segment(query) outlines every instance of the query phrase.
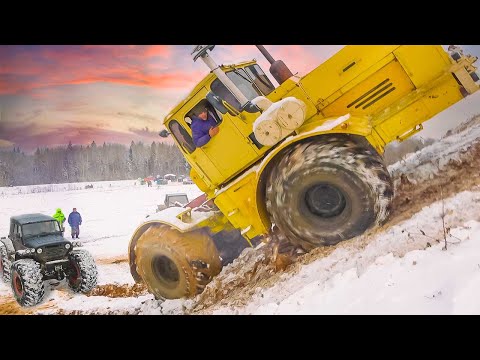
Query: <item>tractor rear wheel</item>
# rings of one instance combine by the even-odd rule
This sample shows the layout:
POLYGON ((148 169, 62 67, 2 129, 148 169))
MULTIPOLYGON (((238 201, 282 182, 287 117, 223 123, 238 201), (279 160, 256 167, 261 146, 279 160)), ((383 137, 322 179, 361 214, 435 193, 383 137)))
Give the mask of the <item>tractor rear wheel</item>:
POLYGON ((393 187, 391 179, 381 156, 363 140, 346 135, 336 135, 317 139, 296 145, 287 151, 269 176, 267 186, 267 208, 272 220, 291 242, 302 247, 307 251, 319 246, 333 245, 361 234, 374 224, 381 225, 388 217, 393 196, 393 187))
POLYGON ((173 299, 185 297, 192 297, 202 292, 206 285, 221 271, 222 265, 218 252, 207 230, 201 229, 183 233, 164 224, 154 225, 147 229, 139 238, 135 248, 137 272, 145 283, 150 291, 157 298, 173 299))

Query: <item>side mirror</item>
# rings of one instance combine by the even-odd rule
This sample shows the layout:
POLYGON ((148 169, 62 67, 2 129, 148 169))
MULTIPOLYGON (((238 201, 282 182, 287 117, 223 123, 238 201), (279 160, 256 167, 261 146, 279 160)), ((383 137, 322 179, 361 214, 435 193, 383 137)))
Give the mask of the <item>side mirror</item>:
POLYGON ((159 136, 163 138, 167 138, 170 134, 170 132, 169 132, 165 129, 159 132, 159 136))
POLYGON ((256 105, 249 101, 244 105, 245 106, 241 109, 249 113, 252 113, 261 112, 260 108, 256 105))

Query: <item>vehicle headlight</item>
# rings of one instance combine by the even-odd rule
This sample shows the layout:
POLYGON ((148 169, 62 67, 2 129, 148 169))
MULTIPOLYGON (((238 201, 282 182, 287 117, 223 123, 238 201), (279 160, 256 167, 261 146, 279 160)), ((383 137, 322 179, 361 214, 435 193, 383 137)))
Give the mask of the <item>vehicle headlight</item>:
POLYGON ((35 251, 35 249, 31 248, 33 249, 28 249, 27 252, 32 253, 36 252, 35 251))
MULTIPOLYGON (((66 243, 68 244, 65 244, 65 248, 68 249, 70 248, 70 244, 66 243)), ((73 246, 76 246, 74 244, 73 242, 73 246)))
POLYGON ((39 254, 41 254, 43 252, 42 248, 39 248, 35 251, 39 254))

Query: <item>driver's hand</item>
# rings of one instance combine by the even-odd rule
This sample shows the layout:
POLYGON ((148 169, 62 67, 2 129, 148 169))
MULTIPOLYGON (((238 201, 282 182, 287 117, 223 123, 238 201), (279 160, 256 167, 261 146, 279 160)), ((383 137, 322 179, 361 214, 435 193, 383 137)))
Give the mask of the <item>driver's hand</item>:
POLYGON ((210 137, 212 137, 219 133, 219 128, 218 126, 216 127, 212 127, 209 129, 209 133, 210 137))

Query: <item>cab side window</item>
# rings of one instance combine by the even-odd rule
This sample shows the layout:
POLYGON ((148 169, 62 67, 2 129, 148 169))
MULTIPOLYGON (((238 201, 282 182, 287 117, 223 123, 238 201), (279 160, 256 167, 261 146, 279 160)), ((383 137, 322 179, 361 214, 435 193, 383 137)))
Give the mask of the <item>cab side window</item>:
POLYGON ((191 136, 178 121, 174 120, 172 120, 168 125, 171 133, 186 152, 191 153, 195 151, 196 147, 191 136))
POLYGON ((13 237, 15 238, 19 238, 20 232, 20 226, 18 224, 14 224, 13 237))
POLYGON ((227 102, 234 107, 237 111, 241 111, 241 105, 240 103, 235 97, 225 86, 220 80, 216 79, 211 85, 211 89, 214 94, 218 96, 222 99, 227 102))
POLYGON ((201 109, 207 109, 209 115, 214 118, 217 123, 221 123, 223 119, 222 118, 222 114, 211 106, 206 99, 204 99, 199 102, 194 108, 188 112, 184 119, 187 124, 188 124, 190 128, 192 124, 192 119, 199 113, 201 109))

